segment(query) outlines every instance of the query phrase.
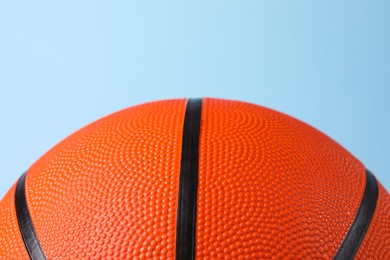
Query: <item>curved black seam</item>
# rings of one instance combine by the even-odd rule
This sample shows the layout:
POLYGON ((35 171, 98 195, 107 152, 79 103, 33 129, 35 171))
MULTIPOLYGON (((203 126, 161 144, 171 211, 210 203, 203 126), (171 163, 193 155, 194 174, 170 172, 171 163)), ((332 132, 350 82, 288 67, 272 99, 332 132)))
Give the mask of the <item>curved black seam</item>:
POLYGON ((362 242, 367 231, 375 211, 378 197, 378 185, 376 179, 372 173, 366 170, 366 185, 364 194, 361 203, 354 220, 338 251, 333 259, 353 259, 358 250, 361 243, 362 242))
POLYGON ((178 199, 177 224, 176 229, 176 259, 181 260, 195 259, 195 236, 196 214, 196 210, 198 182, 198 154, 200 134, 202 99, 189 99, 187 103, 184 121, 182 143, 181 166, 178 199))
POLYGON ((17 218, 18 223, 22 238, 26 248, 29 255, 32 260, 40 260, 47 259, 41 247, 35 231, 31 217, 28 208, 25 191, 25 186, 26 172, 19 179, 16 187, 15 196, 15 207, 17 218))

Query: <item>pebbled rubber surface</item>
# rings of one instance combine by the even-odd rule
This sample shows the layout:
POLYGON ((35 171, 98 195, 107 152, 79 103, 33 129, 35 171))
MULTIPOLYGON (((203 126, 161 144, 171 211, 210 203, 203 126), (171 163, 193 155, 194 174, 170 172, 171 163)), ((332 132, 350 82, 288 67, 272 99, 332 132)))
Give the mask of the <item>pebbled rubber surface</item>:
MULTIPOLYGON (((235 258, 242 259, 266 258, 281 259, 329 259, 334 256, 352 224, 362 199, 366 183, 364 165, 338 144, 319 131, 296 119, 263 107, 242 102, 205 98, 202 105, 200 132, 197 201, 195 232, 195 256, 199 259, 235 258)), ((62 141, 32 165, 27 174, 25 187, 27 204, 40 244, 48 259, 142 259, 146 258, 172 259, 176 257, 176 234, 183 131, 187 100, 182 99, 148 103, 123 110, 88 125, 62 141)), ((372 221, 356 256, 360 259, 390 259, 390 196, 378 181, 379 197, 372 221)), ((0 203, 0 259, 28 259, 17 222, 14 203, 15 191, 14 185, 0 203)))
POLYGON ((376 209, 377 202, 378 196, 378 186, 377 181, 373 174, 370 171, 366 170, 366 182, 364 194, 359 206, 359 208, 350 227, 348 232, 345 237, 338 249, 338 250, 333 259, 336 260, 353 259, 355 256, 365 236, 369 226, 371 222, 376 209))
POLYGON ((315 129, 295 119, 265 108, 246 103, 209 99, 204 99, 199 164, 197 232, 197 258, 245 258, 249 259, 272 258, 279 259, 283 258, 298 259, 305 258, 328 259, 333 257, 353 220, 363 195, 365 184, 365 168, 361 163, 336 143, 315 129))
POLYGON ((29 257, 21 236, 16 216, 15 205, 15 195, 16 183, 7 193, 0 203, 0 259, 28 259, 29 257))
POLYGON ((38 237, 48 259, 59 258, 106 258, 127 259, 156 257, 162 259, 173 258, 175 254, 175 242, 176 220, 181 151, 181 140, 186 100, 170 101, 151 103, 131 108, 109 116, 90 125, 66 139, 34 164, 28 172, 26 180, 27 200, 38 237))
POLYGON ((34 225, 30 215, 29 210, 27 203, 26 197, 25 186, 26 173, 24 173, 19 179, 16 186, 15 195, 15 209, 19 227, 20 232, 25 246, 28 252, 30 258, 34 260, 46 260, 46 257, 41 247, 35 231, 34 225))
POLYGON ((355 259, 390 259, 390 196, 381 184, 378 184, 379 188, 379 195, 377 205, 377 209, 374 215, 369 228, 363 241, 358 251, 355 259))

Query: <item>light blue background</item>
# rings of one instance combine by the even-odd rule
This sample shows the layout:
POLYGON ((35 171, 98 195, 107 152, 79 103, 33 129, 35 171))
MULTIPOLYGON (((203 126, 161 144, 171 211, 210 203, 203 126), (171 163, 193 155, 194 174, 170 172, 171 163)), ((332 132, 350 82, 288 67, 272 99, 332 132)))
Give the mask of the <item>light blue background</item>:
POLYGON ((0 8, 0 198, 23 172, 46 151, 68 135, 90 122, 119 109, 149 101, 177 97, 196 97, 207 96, 242 100, 268 106, 296 117, 314 126, 339 142, 363 162, 389 190, 390 186, 389 90, 390 79, 390 1, 232 1, 226 0, 188 1, 20 1, 1 1, 0 8))

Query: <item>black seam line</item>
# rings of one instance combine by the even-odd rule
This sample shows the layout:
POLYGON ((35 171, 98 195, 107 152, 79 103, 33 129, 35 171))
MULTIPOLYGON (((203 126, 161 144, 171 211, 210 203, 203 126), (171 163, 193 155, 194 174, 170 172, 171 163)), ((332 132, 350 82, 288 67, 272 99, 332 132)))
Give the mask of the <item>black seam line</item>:
POLYGON ((29 255, 32 260, 42 260, 47 259, 41 247, 34 228, 30 214, 28 208, 25 191, 25 186, 26 172, 19 179, 16 187, 15 196, 15 208, 19 227, 22 237, 24 243, 26 248, 29 255))
POLYGON ((362 242, 367 231, 375 211, 378 197, 378 185, 376 180, 373 174, 366 169, 366 185, 365 190, 360 206, 353 222, 346 236, 334 258, 335 259, 353 259, 358 250, 361 243, 362 242))
POLYGON ((195 258, 195 236, 196 214, 196 210, 198 182, 198 151, 200 135, 201 112, 202 106, 202 99, 189 99, 187 102, 183 130, 182 144, 181 165, 178 199, 177 224, 176 229, 176 259, 181 260, 189 260, 195 258))

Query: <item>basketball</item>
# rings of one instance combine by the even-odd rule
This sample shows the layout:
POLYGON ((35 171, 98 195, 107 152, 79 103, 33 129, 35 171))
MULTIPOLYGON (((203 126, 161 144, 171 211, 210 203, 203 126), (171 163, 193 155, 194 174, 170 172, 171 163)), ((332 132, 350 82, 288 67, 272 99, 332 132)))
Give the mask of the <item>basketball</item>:
POLYGON ((33 164, 10 189, 0 203, 0 259, 81 259, 86 258, 113 259, 218 259, 331 259, 390 259, 390 195, 365 165, 340 145, 316 129, 292 117, 258 105, 237 101, 208 98, 157 101, 128 108, 105 117, 79 130, 56 145, 33 164))

